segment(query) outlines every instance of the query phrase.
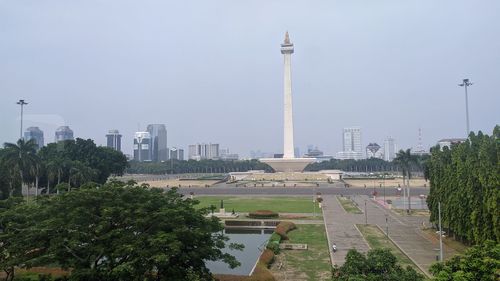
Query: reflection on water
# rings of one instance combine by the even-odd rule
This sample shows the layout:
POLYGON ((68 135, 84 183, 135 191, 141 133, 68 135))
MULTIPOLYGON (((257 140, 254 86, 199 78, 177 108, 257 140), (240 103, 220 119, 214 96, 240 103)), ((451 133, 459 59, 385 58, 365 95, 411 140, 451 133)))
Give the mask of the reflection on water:
POLYGON ((249 275, 257 260, 261 253, 263 246, 270 236, 273 231, 272 230, 250 229, 233 228, 224 230, 224 233, 231 239, 226 243, 239 243, 244 245, 245 247, 243 251, 231 250, 227 248, 222 251, 228 253, 236 257, 236 258, 242 265, 231 270, 226 263, 219 261, 215 262, 211 261, 207 261, 206 264, 212 273, 217 274, 249 275))

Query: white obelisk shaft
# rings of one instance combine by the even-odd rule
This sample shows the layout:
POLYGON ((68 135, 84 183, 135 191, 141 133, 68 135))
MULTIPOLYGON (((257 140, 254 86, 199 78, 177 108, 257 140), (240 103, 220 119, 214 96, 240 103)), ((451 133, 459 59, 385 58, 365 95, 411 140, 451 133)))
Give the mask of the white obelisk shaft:
POLYGON ((291 55, 294 51, 293 45, 294 44, 290 43, 288 31, 285 36, 285 42, 281 46, 281 52, 284 56, 284 141, 283 158, 294 158, 294 144, 293 121, 293 109, 292 102, 291 79, 291 55))

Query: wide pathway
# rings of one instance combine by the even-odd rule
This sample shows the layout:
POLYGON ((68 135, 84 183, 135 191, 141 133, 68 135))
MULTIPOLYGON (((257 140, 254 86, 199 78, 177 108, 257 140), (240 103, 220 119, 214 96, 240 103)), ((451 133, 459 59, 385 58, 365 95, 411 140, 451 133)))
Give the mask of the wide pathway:
POLYGON ((367 252, 370 248, 355 225, 361 223, 364 217, 356 214, 347 213, 340 204, 336 197, 328 195, 323 197, 322 209, 331 257, 332 263, 341 266, 344 262, 344 260, 348 251, 349 250, 354 248, 361 252, 367 252), (332 247, 333 243, 335 243, 337 247, 337 251, 333 254, 332 247))
MULTIPOLYGON (((402 216, 386 210, 366 196, 360 195, 351 197, 364 212, 364 205, 366 199, 366 206, 367 220, 368 224, 376 224, 385 232, 388 225, 389 238, 422 270, 427 274, 430 265, 436 261, 436 250, 439 246, 436 240, 429 239, 420 229, 422 222, 428 223, 428 218, 424 217, 410 216, 402 216)), ((365 214, 354 214, 346 213, 338 201, 335 196, 327 195, 324 199, 323 218, 324 216, 330 248, 331 250, 331 243, 335 242, 339 250, 337 253, 332 254, 332 262, 339 265, 343 264, 345 255, 350 248, 355 248, 360 251, 366 252, 369 248, 365 240, 355 226, 355 224, 365 224, 365 214)), ((445 254, 445 258, 455 254, 454 250, 444 246, 445 254)))

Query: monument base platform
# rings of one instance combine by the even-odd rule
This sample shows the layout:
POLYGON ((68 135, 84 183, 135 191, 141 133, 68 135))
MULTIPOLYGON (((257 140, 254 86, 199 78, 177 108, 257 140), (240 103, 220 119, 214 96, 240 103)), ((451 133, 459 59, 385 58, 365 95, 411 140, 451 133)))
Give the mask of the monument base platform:
POLYGON ((273 168, 277 172, 302 172, 307 165, 316 161, 314 158, 262 158, 264 159, 259 159, 259 161, 267 164, 273 168))

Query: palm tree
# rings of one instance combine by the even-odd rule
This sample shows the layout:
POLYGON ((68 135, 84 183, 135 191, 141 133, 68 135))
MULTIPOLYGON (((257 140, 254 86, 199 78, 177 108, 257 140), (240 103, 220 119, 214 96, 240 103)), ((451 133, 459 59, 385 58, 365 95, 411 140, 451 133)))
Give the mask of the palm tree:
MULTIPOLYGON (((25 183, 28 176, 34 165, 38 162, 38 158, 36 154, 37 145, 34 139, 26 141, 23 139, 18 139, 17 144, 11 143, 5 143, 4 145, 5 151, 3 156, 6 163, 15 169, 20 177, 21 185, 25 183)), ((29 186, 28 189, 28 194, 27 201, 29 196, 29 186)))
POLYGON ((87 182, 88 182, 95 178, 96 174, 96 170, 89 167, 79 161, 73 161, 72 163, 72 167, 70 168, 69 183, 73 182, 73 183, 75 187, 87 182))
POLYGON ((402 150, 401 150, 397 153, 395 158, 394 161, 402 170, 403 178, 403 183, 405 183, 405 177, 407 181, 406 185, 407 187, 408 201, 408 208, 407 212, 409 213, 411 212, 410 185, 411 173, 411 169, 412 165, 414 165, 418 164, 418 160, 416 156, 411 154, 411 150, 407 149, 406 151, 402 150))

